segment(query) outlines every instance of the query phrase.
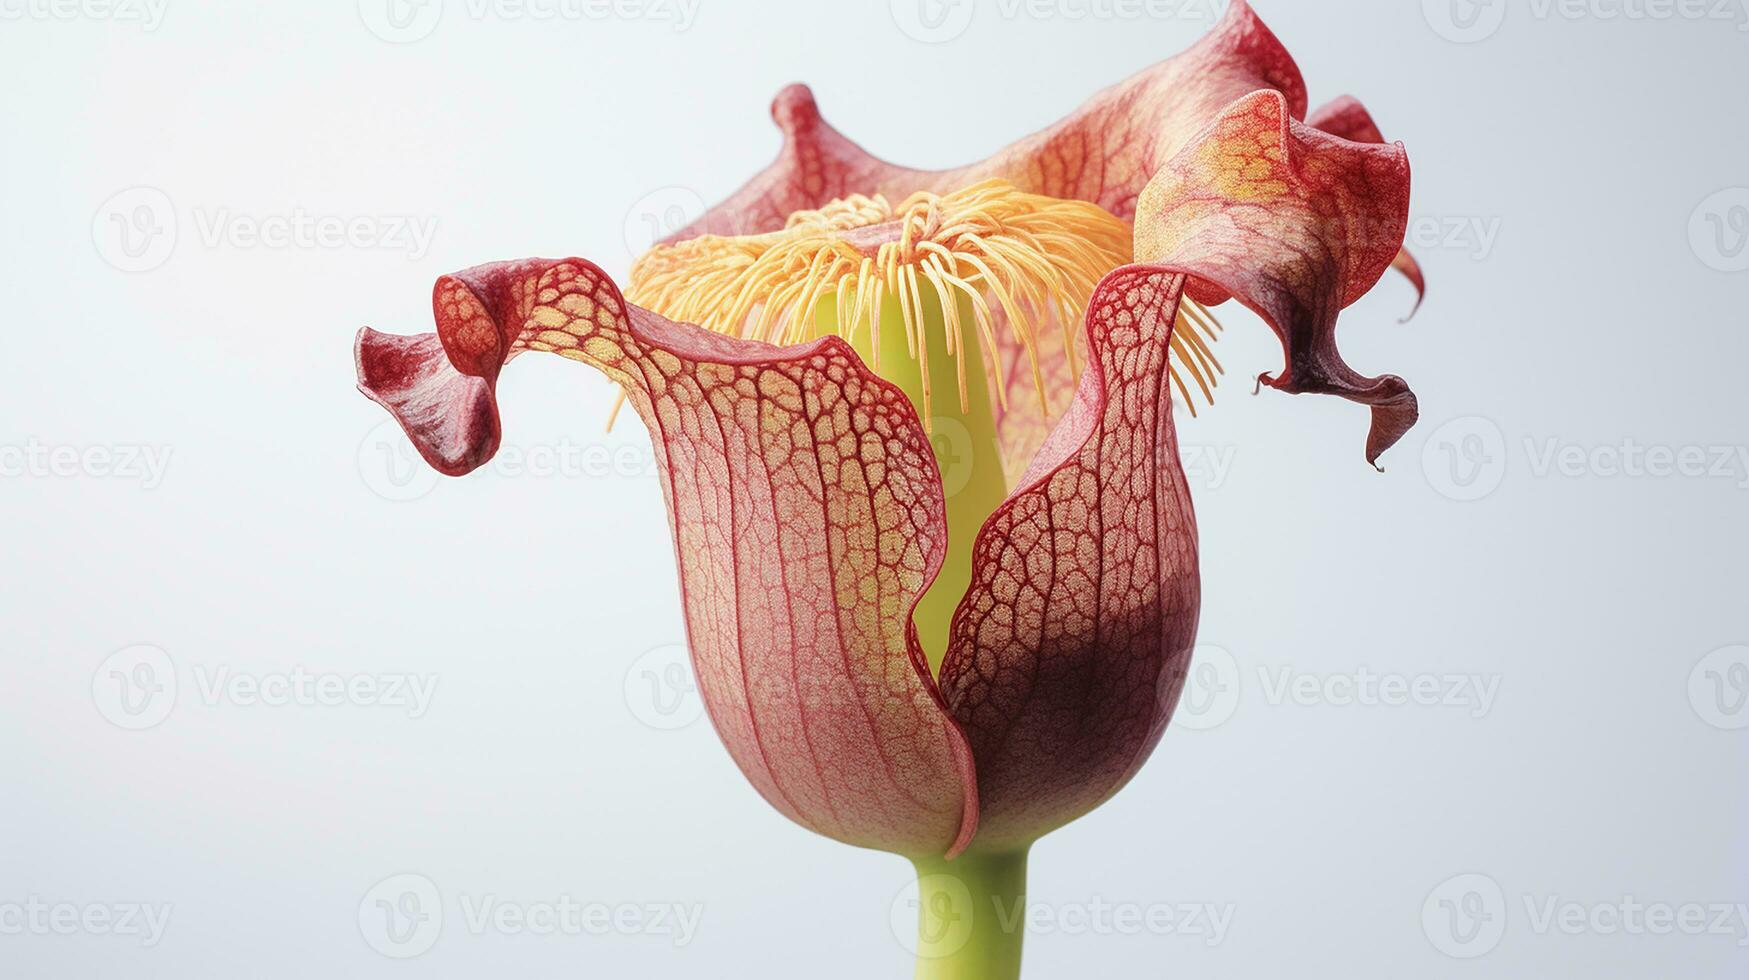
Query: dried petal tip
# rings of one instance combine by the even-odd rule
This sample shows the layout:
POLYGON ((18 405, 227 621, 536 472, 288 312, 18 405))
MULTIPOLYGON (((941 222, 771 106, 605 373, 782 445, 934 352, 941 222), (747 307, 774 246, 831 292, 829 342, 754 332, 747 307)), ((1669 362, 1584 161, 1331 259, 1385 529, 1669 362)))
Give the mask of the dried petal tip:
MULTIPOLYGON (((635 263, 628 292, 632 301, 679 321, 692 322, 721 333, 780 344, 805 342, 817 333, 816 312, 824 300, 835 300, 838 333, 853 341, 865 326, 878 340, 883 302, 899 304, 909 352, 921 362, 928 356, 921 306, 930 286, 939 297, 961 296, 969 306, 985 350, 995 350, 1003 319, 1027 355, 1041 404, 1050 401, 1038 356, 1038 329, 1054 320, 1062 330, 1071 362, 1076 352, 1072 331, 1080 322, 1093 289, 1104 275, 1131 258, 1131 232, 1128 224, 1094 204, 1022 192, 1006 181, 991 179, 948 194, 917 192, 895 207, 882 195, 852 195, 790 215, 782 231, 739 237, 704 236, 654 248, 635 263)), ((1179 341, 1185 367, 1207 397, 1219 368, 1206 344, 1218 327, 1200 308, 1181 320, 1179 341)), ((965 349, 958 303, 945 302, 947 354, 957 357, 965 349)), ((999 359, 988 363, 999 394, 1007 389, 999 359)), ((960 359, 961 401, 964 406, 966 364, 960 359)))

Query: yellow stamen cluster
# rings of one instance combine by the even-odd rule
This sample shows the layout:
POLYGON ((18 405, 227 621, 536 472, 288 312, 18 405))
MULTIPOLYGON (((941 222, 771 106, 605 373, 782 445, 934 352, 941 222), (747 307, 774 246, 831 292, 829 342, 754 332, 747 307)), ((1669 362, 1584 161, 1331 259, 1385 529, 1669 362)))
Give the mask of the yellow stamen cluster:
MULTIPOLYGON (((1132 236, 1128 224, 1093 204, 1023 193, 1004 181, 990 179, 944 196, 921 191, 894 207, 883 197, 855 195, 791 216, 782 232, 740 237, 705 236, 647 252, 633 267, 629 299, 665 316, 727 334, 784 345, 806 341, 816 334, 816 309, 825 298, 835 299, 839 333, 852 341, 866 324, 878 359, 882 304, 899 303, 908 353, 925 367, 922 415, 930 417, 927 362, 930 355, 922 310, 931 285, 946 318, 945 353, 956 361, 961 406, 967 402, 966 329, 955 294, 966 299, 985 351, 996 351, 997 308, 1028 356, 1041 404, 1048 398, 1037 352, 1037 326, 1054 318, 1060 326, 1073 375, 1079 376, 1076 339, 1091 292, 1104 275, 1131 260, 1132 236)), ((1181 364, 1211 400, 1213 375, 1221 369, 1198 330, 1212 340, 1219 327, 1206 311, 1186 301, 1174 332, 1174 379, 1188 404, 1191 398, 1178 369, 1181 364)), ((1005 408, 1006 386, 999 357, 987 363, 1005 408)))

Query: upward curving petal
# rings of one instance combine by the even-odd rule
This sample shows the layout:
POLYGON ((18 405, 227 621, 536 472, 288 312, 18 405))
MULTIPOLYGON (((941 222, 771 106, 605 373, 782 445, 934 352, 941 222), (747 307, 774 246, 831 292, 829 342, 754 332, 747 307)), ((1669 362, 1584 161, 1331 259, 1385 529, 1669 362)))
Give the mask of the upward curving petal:
POLYGON ((1096 94, 1067 117, 977 163, 937 172, 907 168, 874 157, 825 121, 808 87, 795 83, 778 94, 770 109, 785 138, 777 159, 721 203, 667 240, 678 241, 704 235, 750 235, 776 230, 796 211, 813 209, 853 193, 881 194, 898 201, 917 191, 949 192, 990 178, 1002 178, 1028 192, 1095 203, 1126 220, 1133 215, 1136 197, 1158 166, 1176 154, 1216 112, 1234 100, 1259 89, 1280 90, 1301 117, 1308 107, 1304 81, 1289 53, 1244 0, 1233 0, 1223 20, 1193 47, 1096 94))
POLYGON ((502 364, 528 350, 548 351, 592 365, 621 385, 653 435, 671 519, 693 660, 708 712, 735 761, 764 797, 794 821, 840 841, 916 856, 956 852, 969 840, 977 820, 975 777, 964 735, 946 712, 911 626, 911 611, 941 565, 946 531, 940 479, 924 432, 904 395, 868 371, 847 344, 835 337, 782 350, 672 322, 627 303, 605 274, 584 259, 503 262, 442 278, 434 294, 437 334, 408 338, 361 331, 357 351, 361 389, 395 413, 428 460, 446 473, 463 473, 489 459, 499 440, 493 387, 502 364))
MULTIPOLYGON (((1381 130, 1363 104, 1352 96, 1343 96, 1321 107, 1306 118, 1306 123, 1311 127, 1352 142, 1379 144, 1386 142, 1381 130)), ((1414 317, 1425 300, 1427 286, 1425 276, 1418 262, 1410 251, 1405 247, 1398 252, 1392 266, 1410 282, 1416 292, 1416 302, 1404 322, 1414 317)))
POLYGON ((1372 464, 1412 426, 1419 415, 1415 396, 1403 380, 1391 374, 1371 379, 1350 368, 1336 348, 1335 331, 1339 312, 1368 292, 1398 255, 1408 218, 1409 168, 1402 146, 1350 142, 1294 121, 1279 93, 1259 92, 1234 104, 1212 123, 1198 141, 1165 166, 1144 191, 1137 215, 1135 251, 1139 261, 1163 263, 1192 274, 1191 297, 1210 304, 1232 295, 1268 321, 1284 343, 1288 365, 1278 377, 1262 376, 1260 382, 1291 393, 1331 393, 1369 406, 1373 413, 1365 455, 1372 464))
POLYGON ((1181 691, 1197 625, 1200 590, 1194 517, 1172 426, 1169 369, 1172 330, 1186 277, 1170 270, 1137 265, 1115 271, 1095 291, 1085 321, 1090 360, 1075 399, 1017 490, 988 521, 975 544, 972 583, 953 623, 940 683, 949 705, 971 739, 979 780, 980 826, 974 847, 1000 850, 1024 845, 1098 806, 1129 781, 1157 744, 1181 691))

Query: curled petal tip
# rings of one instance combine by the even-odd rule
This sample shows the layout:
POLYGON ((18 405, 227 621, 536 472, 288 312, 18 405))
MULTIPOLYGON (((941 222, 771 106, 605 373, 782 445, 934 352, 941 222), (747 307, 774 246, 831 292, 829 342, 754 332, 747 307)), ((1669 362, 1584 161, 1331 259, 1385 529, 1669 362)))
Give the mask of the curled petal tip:
POLYGON ((463 375, 454 368, 437 333, 408 336, 385 334, 364 326, 357 335, 354 350, 358 389, 390 412, 429 465, 447 476, 463 476, 491 459, 500 444, 499 416, 491 384, 485 379, 463 375))
POLYGON ((1392 267, 1408 279, 1416 293, 1415 302, 1410 312, 1398 322, 1405 324, 1411 321, 1419 311, 1425 301, 1427 289, 1426 279, 1419 263, 1407 249, 1402 249, 1393 262, 1392 267))
MULTIPOLYGON (((1352 96, 1344 95, 1319 108, 1308 116, 1307 125, 1334 136, 1353 142, 1372 144, 1382 144, 1386 142, 1381 129, 1362 102, 1352 96)), ((1392 267, 1410 281, 1416 292, 1415 306, 1400 323, 1408 323, 1420 309, 1426 294, 1426 280, 1417 260, 1406 248, 1401 248, 1393 261, 1392 267)), ((1393 144, 1402 149, 1402 143, 1393 144)))
POLYGON ((787 134, 794 134, 819 121, 820 115, 816 100, 809 86, 801 83, 792 83, 783 88, 774 98, 770 109, 773 120, 787 134))
POLYGON ((964 733, 948 713, 922 654, 909 613, 940 567, 946 539, 941 487, 927 437, 903 394, 867 369, 841 337, 787 348, 715 334, 630 305, 598 265, 577 258, 493 263, 442 277, 433 292, 437 332, 404 338, 362 330, 357 347, 360 388, 393 413, 435 468, 454 475, 482 464, 499 445, 493 386, 504 362, 528 350, 552 353, 590 365, 621 385, 652 433, 674 533, 689 640, 701 695, 726 746, 760 793, 792 820, 842 841, 913 856, 963 851, 979 823, 975 768, 964 733))
POLYGON ((1373 409, 1366 458, 1373 463, 1417 420, 1414 396, 1402 379, 1390 375, 1370 378, 1352 369, 1338 353, 1335 332, 1339 312, 1369 290, 1398 257, 1408 215, 1408 165, 1401 146, 1349 141, 1293 120, 1282 94, 1262 90, 1233 103, 1151 181, 1142 194, 1137 210, 1136 257, 1192 276, 1191 294, 1197 296, 1199 285, 1234 296, 1268 322, 1283 342, 1288 364, 1278 375, 1260 377, 1259 382, 1284 391, 1335 394, 1373 409))

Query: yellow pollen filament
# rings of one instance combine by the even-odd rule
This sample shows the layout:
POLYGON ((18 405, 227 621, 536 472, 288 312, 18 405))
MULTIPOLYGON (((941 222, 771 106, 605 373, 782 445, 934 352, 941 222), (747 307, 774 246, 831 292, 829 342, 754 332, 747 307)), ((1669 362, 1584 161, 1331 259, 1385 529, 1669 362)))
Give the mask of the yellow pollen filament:
MULTIPOLYGON (((791 215, 783 231, 737 237, 706 236, 648 251, 632 267, 629 300, 671 318, 730 335, 784 345, 808 341, 817 333, 816 312, 824 299, 832 302, 840 335, 871 350, 871 368, 880 373, 882 306, 897 303, 907 354, 918 362, 922 384, 919 412, 925 421, 934 417, 928 360, 936 354, 923 326, 926 303, 940 308, 946 324, 940 353, 954 360, 959 407, 964 412, 971 392, 967 361, 975 359, 979 385, 990 381, 1005 411, 1007 384, 996 349, 1002 321, 1025 352, 1042 410, 1050 400, 1038 358, 1038 328, 1054 319, 1061 330, 1073 378, 1080 375, 1077 340, 1087 302, 1101 277, 1131 260, 1132 232, 1126 223, 1095 205, 1021 192, 1003 180, 988 180, 949 194, 916 193, 894 208, 884 197, 855 195, 791 215)), ((1220 328, 1206 311, 1186 300, 1174 329, 1172 376, 1182 398, 1195 414, 1191 382, 1207 401, 1221 368, 1208 347, 1220 328)))
MULTIPOLYGON (((918 602, 913 619, 932 670, 940 668, 954 613, 971 582, 976 534, 1009 493, 1002 425, 1010 380, 1002 375, 1016 348, 1025 352, 1041 410, 1066 406, 1070 392, 1048 392, 1045 378, 1078 378, 1084 315, 1093 290, 1103 277, 1132 259, 1132 231, 1126 223, 1095 205, 1025 193, 994 179, 949 194, 917 193, 894 207, 883 197, 855 195, 791 215, 782 231, 743 237, 703 237, 649 251, 633 265, 629 299, 669 318, 734 336, 788 346, 833 333, 846 339, 866 363, 912 403, 929 438, 941 480, 948 536, 939 573, 918 602), (1066 363, 1041 367, 1039 331, 1055 320, 1066 363), (956 388, 957 399, 937 399, 935 392, 956 388)), ((1209 346, 1219 328, 1207 312, 1186 301, 1174 326, 1170 367, 1178 395, 1195 411, 1194 389, 1209 400, 1220 367, 1209 346)))

